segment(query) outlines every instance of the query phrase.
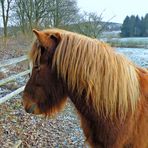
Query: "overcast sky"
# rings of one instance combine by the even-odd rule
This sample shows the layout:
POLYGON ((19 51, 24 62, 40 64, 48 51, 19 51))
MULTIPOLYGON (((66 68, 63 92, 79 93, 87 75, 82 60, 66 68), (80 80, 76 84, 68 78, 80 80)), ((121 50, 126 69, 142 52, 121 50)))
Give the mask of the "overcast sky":
POLYGON ((78 4, 78 6, 83 12, 83 10, 89 12, 97 12, 99 14, 104 10, 106 11, 103 13, 104 21, 107 21, 114 16, 114 18, 110 21, 115 22, 122 23, 124 19, 127 15, 131 16, 132 15, 136 15, 138 14, 141 18, 141 16, 145 16, 146 13, 148 13, 148 0, 77 0, 78 4))

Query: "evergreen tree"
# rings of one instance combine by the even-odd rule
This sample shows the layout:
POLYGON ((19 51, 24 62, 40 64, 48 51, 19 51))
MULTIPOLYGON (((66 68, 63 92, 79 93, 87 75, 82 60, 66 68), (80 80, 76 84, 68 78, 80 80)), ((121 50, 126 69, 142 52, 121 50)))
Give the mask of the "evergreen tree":
POLYGON ((142 16, 141 20, 138 15, 136 17, 133 15, 129 17, 130 16, 126 16, 126 17, 121 28, 121 36, 124 37, 139 37, 143 36, 145 37, 147 36, 148 38, 148 14, 146 14, 144 18, 142 16))
POLYGON ((142 30, 141 21, 138 15, 137 15, 135 19, 135 25, 134 32, 134 36, 138 37, 142 35, 141 32, 142 34, 142 30))
POLYGON ((129 25, 129 37, 134 37, 135 33, 135 26, 136 18, 133 14, 130 18, 129 25))
POLYGON ((143 24, 144 28, 143 36, 148 36, 148 12, 145 16, 144 21, 144 26, 143 24))
POLYGON ((145 30, 144 18, 142 16, 141 18, 141 36, 144 36, 145 30))
POLYGON ((129 37, 130 35, 129 28, 130 28, 129 24, 130 20, 129 16, 126 16, 126 17, 121 28, 121 36, 124 37, 129 37))

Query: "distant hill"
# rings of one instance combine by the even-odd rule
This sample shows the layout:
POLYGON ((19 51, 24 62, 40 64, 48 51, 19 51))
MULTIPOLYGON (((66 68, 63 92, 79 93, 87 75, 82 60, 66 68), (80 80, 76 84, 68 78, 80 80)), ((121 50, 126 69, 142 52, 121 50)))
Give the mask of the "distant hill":
POLYGON ((109 22, 106 24, 106 26, 105 30, 108 31, 120 31, 121 29, 122 24, 119 23, 109 22))

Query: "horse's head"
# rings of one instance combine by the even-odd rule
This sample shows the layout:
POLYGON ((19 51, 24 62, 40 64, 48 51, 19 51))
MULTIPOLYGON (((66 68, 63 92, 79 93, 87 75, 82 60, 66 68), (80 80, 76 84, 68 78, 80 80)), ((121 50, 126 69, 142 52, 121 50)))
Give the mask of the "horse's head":
POLYGON ((52 59, 57 46, 60 41, 60 34, 56 33, 50 33, 47 31, 41 31, 33 30, 37 38, 33 45, 30 55, 32 61, 33 67, 31 76, 25 88, 23 96, 23 104, 25 108, 25 109, 28 113, 39 114, 51 115, 51 114, 56 112, 62 107, 65 102, 66 98, 66 93, 65 89, 62 84, 62 80, 58 77, 57 76, 56 70, 52 69, 52 59))

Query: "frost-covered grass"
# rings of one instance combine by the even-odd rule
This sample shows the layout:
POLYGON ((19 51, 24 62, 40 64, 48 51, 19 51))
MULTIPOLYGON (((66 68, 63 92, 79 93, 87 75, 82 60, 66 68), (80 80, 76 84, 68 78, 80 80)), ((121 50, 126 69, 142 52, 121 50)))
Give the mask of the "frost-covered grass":
POLYGON ((127 56, 125 57, 127 57, 131 60, 138 65, 142 67, 144 67, 148 68, 148 49, 140 48, 117 48, 116 50, 121 53, 125 55, 127 56))
POLYGON ((120 36, 121 31, 106 31, 108 32, 104 32, 101 34, 101 38, 109 38, 107 39, 112 38, 119 38, 120 36))
POLYGON ((148 37, 140 37, 142 38, 136 37, 138 38, 134 37, 132 38, 113 38, 105 39, 106 43, 107 42, 112 46, 118 47, 135 48, 135 47, 140 48, 148 48, 148 37))

